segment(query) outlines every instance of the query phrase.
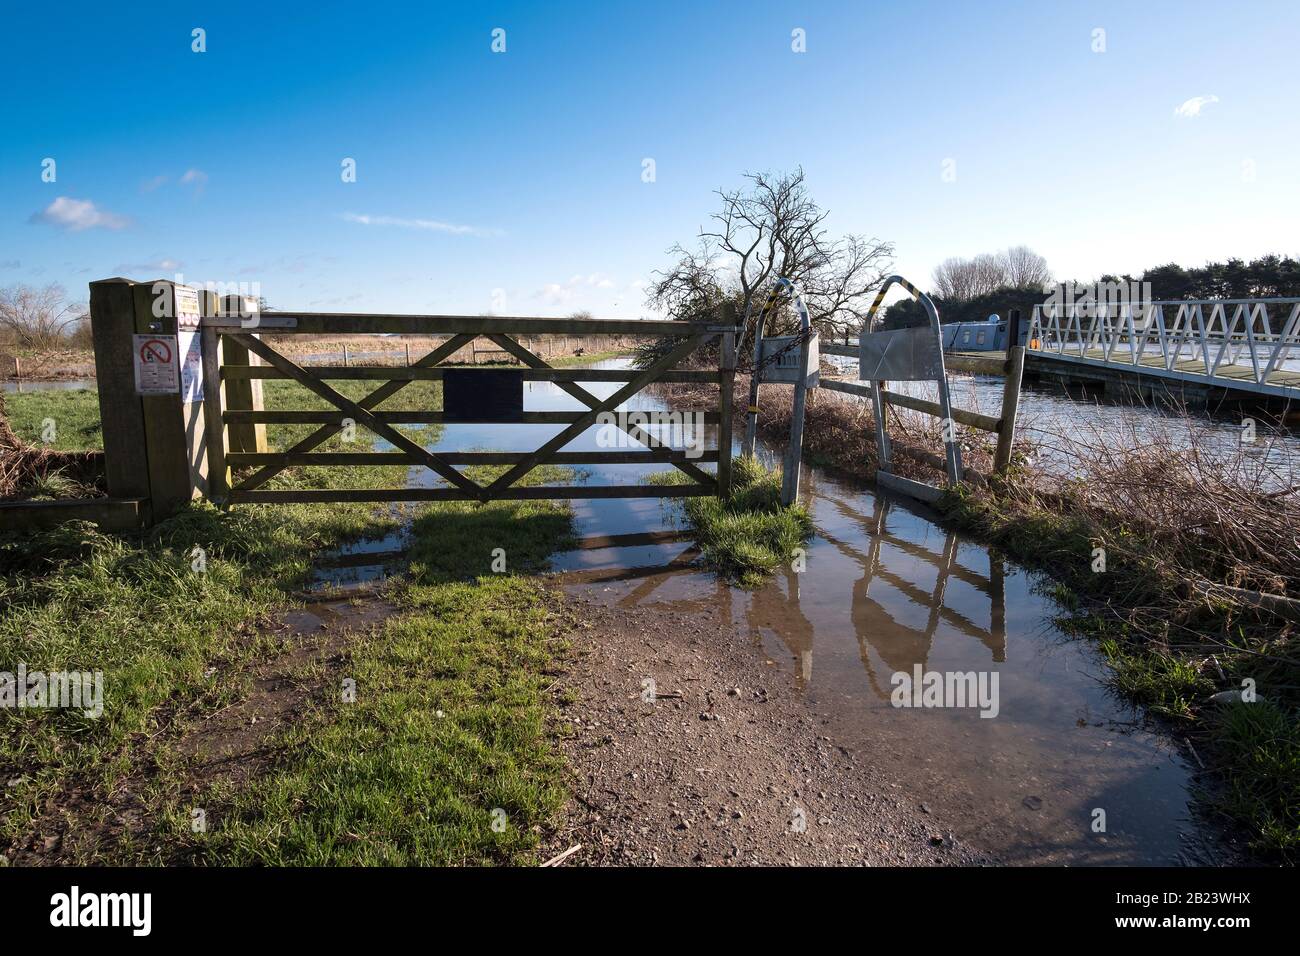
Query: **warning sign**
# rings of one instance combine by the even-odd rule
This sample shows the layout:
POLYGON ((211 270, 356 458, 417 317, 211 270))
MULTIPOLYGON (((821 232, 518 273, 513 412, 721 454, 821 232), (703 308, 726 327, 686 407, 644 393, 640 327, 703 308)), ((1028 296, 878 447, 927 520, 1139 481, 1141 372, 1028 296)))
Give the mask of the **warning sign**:
POLYGON ((136 391, 138 395, 177 394, 179 390, 177 337, 173 335, 145 334, 134 334, 134 364, 136 391))
POLYGON ((180 355, 180 384, 183 403, 191 403, 201 401, 203 397, 203 379, 201 337, 199 331, 181 329, 178 335, 178 340, 180 355))

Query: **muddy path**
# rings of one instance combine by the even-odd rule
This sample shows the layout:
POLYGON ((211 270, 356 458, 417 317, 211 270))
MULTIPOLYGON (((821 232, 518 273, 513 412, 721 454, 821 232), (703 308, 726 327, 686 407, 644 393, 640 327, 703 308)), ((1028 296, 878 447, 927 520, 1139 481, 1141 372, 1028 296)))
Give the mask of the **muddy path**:
POLYGON ((855 753, 825 734, 824 722, 790 692, 780 666, 733 637, 724 596, 682 607, 626 607, 569 596, 569 606, 580 623, 569 635, 573 653, 560 690, 564 716, 574 729, 563 741, 575 774, 575 795, 566 820, 549 842, 545 857, 579 846, 564 865, 965 865, 995 862, 954 837, 952 823, 882 774, 867 753, 855 753))
POLYGON ((768 849, 739 857, 746 862, 788 862, 797 845, 776 856, 783 803, 826 792, 809 819, 839 821, 845 832, 824 835, 832 844, 815 852, 805 844, 802 862, 977 862, 1035 865, 1227 865, 1249 859, 1237 841, 1195 810, 1199 768, 1183 742, 1108 691, 1103 664, 1089 645, 1062 634, 1040 579, 940 526, 924 510, 813 474, 806 485, 816 528, 802 574, 788 569, 754 592, 730 588, 696 565, 683 545, 662 545, 660 563, 630 569, 618 549, 557 556, 564 593, 593 624, 573 634, 579 728, 595 725, 569 754, 589 792, 572 827, 643 860, 649 852, 677 862, 719 862, 706 847, 685 853, 691 834, 676 833, 662 806, 711 818, 732 790, 768 815, 768 849), (922 673, 998 675, 992 706, 896 707, 896 674, 916 674, 922 673), (646 709, 637 696, 645 678, 684 693, 674 704, 646 709), (735 714, 742 732, 733 736, 699 717, 713 706, 735 714), (706 768, 690 791, 663 773, 687 765, 706 768), (706 794, 703 783, 749 768, 760 776, 743 778, 706 794), (622 820, 631 806, 645 809, 644 833, 622 820), (887 850, 868 853, 874 835, 887 835, 887 850), (634 778, 639 762, 653 771, 634 778))

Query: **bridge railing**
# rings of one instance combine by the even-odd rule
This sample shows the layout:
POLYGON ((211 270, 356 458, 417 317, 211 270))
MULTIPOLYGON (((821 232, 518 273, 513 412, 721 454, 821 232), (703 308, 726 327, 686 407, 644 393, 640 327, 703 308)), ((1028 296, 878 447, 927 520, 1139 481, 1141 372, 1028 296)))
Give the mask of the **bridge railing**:
POLYGON ((1072 303, 1044 303, 1034 307, 1029 334, 1030 348, 1040 352, 1108 364, 1161 368, 1165 371, 1209 377, 1225 377, 1266 387, 1289 358, 1300 351, 1300 298, 1272 298, 1266 299, 1161 301, 1141 303, 1111 303, 1087 301, 1072 303))

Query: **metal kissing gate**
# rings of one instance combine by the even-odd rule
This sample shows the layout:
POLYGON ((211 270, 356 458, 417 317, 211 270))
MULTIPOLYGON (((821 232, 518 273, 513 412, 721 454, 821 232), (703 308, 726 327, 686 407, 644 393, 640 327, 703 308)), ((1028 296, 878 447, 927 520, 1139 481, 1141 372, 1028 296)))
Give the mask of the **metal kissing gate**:
MULTIPOLYGON (((941 418, 944 454, 942 463, 949 485, 956 485, 965 476, 954 424, 959 423, 999 434, 995 465, 1000 470, 1009 462, 1015 415, 1015 401, 1004 401, 1004 414, 1000 419, 952 407, 944 364, 939 314, 931 299, 903 277, 895 275, 885 279, 866 317, 857 346, 825 344, 828 354, 853 356, 859 363, 859 382, 820 378, 818 371, 821 348, 802 294, 791 280, 779 278, 757 316, 743 454, 753 455, 756 440, 759 385, 770 383, 793 383, 794 391, 790 433, 783 469, 782 503, 788 505, 797 498, 807 391, 816 387, 872 399, 879 464, 875 477, 877 484, 933 503, 943 495, 942 489, 894 474, 892 451, 886 424, 885 406, 892 403, 941 418), (872 322, 887 293, 895 285, 900 285, 925 307, 928 322, 922 326, 872 333, 872 322), (763 338, 764 321, 781 291, 788 291, 800 320, 800 333, 791 337, 763 338), (938 403, 888 391, 888 380, 936 382, 938 403)), ((1007 370, 1008 394, 1018 394, 1024 348, 1013 349, 1007 370)))
POLYGON ((662 497, 726 494, 730 485, 731 388, 734 375, 734 326, 682 322, 273 312, 250 319, 216 315, 203 318, 205 436, 212 500, 230 503, 577 498, 662 497), (703 423, 718 425, 718 447, 699 451, 673 448, 638 422, 614 413, 622 403, 655 382, 712 382, 721 386, 717 410, 704 413, 703 423), (262 331, 280 335, 398 334, 447 335, 447 339, 411 365, 398 367, 301 366, 258 337, 262 331), (512 337, 519 334, 656 336, 680 340, 645 369, 556 368, 512 337), (426 488, 281 490, 262 487, 275 475, 292 465, 393 465, 423 465, 445 480, 446 487, 426 488), (430 451, 394 426, 423 423, 532 423, 565 426, 531 452, 430 451), (668 463, 688 475, 692 482, 674 485, 522 486, 518 483, 536 467, 547 464, 581 465, 597 463, 668 463), (238 381, 284 379, 297 382, 333 406, 329 411, 285 411, 229 407, 222 389, 238 381), (227 429, 241 424, 317 424, 317 430, 281 452, 230 449, 227 429), (440 380, 443 384, 444 408, 395 411, 377 407, 413 381, 440 380), (522 364, 515 368, 451 367, 441 364, 481 335, 522 364), (642 448, 631 451, 562 451, 567 444, 595 424, 617 426, 642 448), (525 381, 551 381, 586 407, 581 411, 523 411, 525 381), (362 426, 393 445, 394 451, 320 452, 315 449, 350 423, 362 426), (722 358, 717 369, 676 369, 681 360, 720 337, 722 358), (360 400, 349 399, 329 384, 329 380, 374 380, 382 383, 360 400), (232 342, 265 364, 227 365, 216 360, 223 341, 232 342), (466 465, 507 465, 500 475, 481 485, 456 467, 466 465), (617 382, 623 385, 607 398, 598 398, 578 382, 617 382), (257 469, 231 483, 230 469, 250 467, 257 469), (716 475, 700 468, 696 462, 717 463, 716 475))

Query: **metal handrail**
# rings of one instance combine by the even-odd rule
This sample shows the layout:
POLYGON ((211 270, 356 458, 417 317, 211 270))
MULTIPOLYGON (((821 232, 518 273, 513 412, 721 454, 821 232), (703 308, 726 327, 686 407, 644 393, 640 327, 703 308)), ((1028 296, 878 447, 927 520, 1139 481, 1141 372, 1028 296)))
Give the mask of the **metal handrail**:
POLYGON ((1131 303, 1080 302, 1068 303, 1047 302, 1034 306, 1029 337, 1036 351, 1107 365, 1161 369, 1191 378, 1229 380, 1237 387, 1247 380, 1262 389, 1282 388, 1300 392, 1298 386, 1272 383, 1269 379, 1295 351, 1300 351, 1300 298, 1273 298, 1222 300, 1178 300, 1131 303), (1290 307, 1276 332, 1269 306, 1290 307), (1221 374, 1222 368, 1250 368, 1251 380, 1221 374), (1189 359, 1201 362, 1202 372, 1176 367, 1189 359), (1142 360, 1148 355, 1160 357, 1160 366, 1151 366, 1142 360), (1166 308, 1175 310, 1171 324, 1166 320, 1166 308))
MULTIPOLYGON (((963 473, 959 447, 957 443, 942 346, 942 331, 938 310, 930 296, 899 275, 892 275, 886 278, 869 309, 863 324, 864 331, 870 335, 876 313, 889 290, 895 285, 900 285, 925 308, 938 343, 939 376, 937 380, 940 406, 944 424, 943 433, 947 473, 951 484, 956 485, 963 473)), ((888 441, 884 429, 884 403, 880 393, 884 387, 883 382, 873 389, 874 409, 876 420, 878 450, 884 469, 888 470, 888 441)))

